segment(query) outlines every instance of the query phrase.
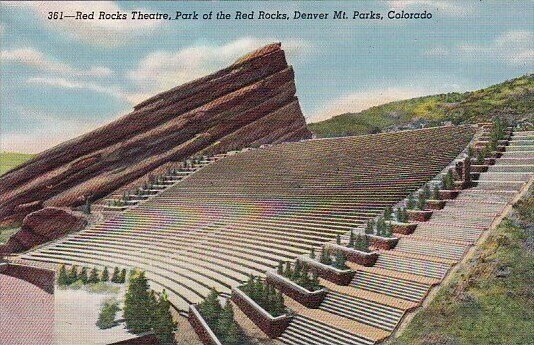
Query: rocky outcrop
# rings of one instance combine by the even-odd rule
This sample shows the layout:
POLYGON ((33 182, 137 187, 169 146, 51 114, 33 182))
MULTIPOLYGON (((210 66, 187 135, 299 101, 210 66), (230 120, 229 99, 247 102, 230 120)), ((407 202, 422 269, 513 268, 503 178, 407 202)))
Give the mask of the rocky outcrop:
POLYGON ((159 94, 135 106, 132 112, 102 127, 43 152, 0 178, 0 223, 19 221, 28 213, 43 207, 58 206, 79 206, 87 196, 93 201, 97 200, 162 166, 198 153, 216 153, 253 145, 303 139, 311 137, 302 114, 296 94, 293 70, 287 63, 280 43, 267 46, 245 56, 223 70, 159 94))
POLYGON ((67 209, 49 207, 31 213, 24 218, 21 229, 9 239, 7 243, 0 247, 0 253, 13 253, 27 250, 35 246, 58 238, 72 231, 78 231, 87 225, 87 220, 83 217, 67 209))

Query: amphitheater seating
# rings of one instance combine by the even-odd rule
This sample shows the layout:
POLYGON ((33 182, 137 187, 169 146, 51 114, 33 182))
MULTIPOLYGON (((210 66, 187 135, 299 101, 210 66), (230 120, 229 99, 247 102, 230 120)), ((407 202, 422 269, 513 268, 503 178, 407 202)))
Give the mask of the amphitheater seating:
MULTIPOLYGON (((19 256, 19 259, 58 264, 139 268, 145 270, 153 288, 157 290, 166 289, 173 305, 180 311, 187 310, 189 304, 201 301, 213 286, 226 297, 232 288, 244 282, 249 274, 260 275, 277 266, 279 261, 292 260, 355 228, 362 228, 366 221, 382 213, 385 207, 394 205, 437 175, 459 155, 473 137, 474 130, 471 126, 445 127, 358 137, 313 140, 269 146, 228 156, 209 165, 164 190, 157 195, 82 231, 19 256)), ((438 284, 532 175, 532 145, 524 144, 534 139, 533 134, 515 134, 509 147, 521 146, 525 148, 506 152, 488 172, 481 174, 479 186, 465 191, 442 210, 436 211, 429 222, 419 224, 414 234, 401 237, 396 249, 381 252, 374 268, 348 263, 357 273, 349 287, 331 287, 328 296, 317 311, 291 305, 298 314, 278 341, 288 344, 372 344, 385 338, 395 329, 405 314, 424 299, 432 287, 438 284)))
MULTIPOLYGON (((149 278, 156 287, 165 288, 171 293, 170 300, 178 310, 187 310, 188 304, 199 302, 213 287, 224 293, 245 280, 248 274, 261 274, 277 265, 279 260, 291 260, 365 222, 405 197, 439 172, 456 157, 472 138, 473 127, 447 127, 359 137, 314 140, 276 145, 232 155, 208 165, 148 200, 142 201, 110 219, 57 242, 25 254, 23 258, 46 262, 105 266, 136 267, 146 270, 149 278)), ((440 277, 442 270, 439 266, 435 277, 440 277)), ((402 258, 393 257, 393 261, 401 262, 402 258)), ((380 264, 387 267, 385 257, 380 264)))
MULTIPOLYGON (((491 225, 520 190, 534 178, 534 162, 532 157, 534 153, 534 132, 520 132, 513 135, 502 157, 486 172, 481 174, 477 186, 463 191, 457 199, 448 201, 444 209, 435 212, 430 221, 419 224, 413 235, 402 235, 398 245, 392 250, 381 253, 375 267, 363 267, 350 263, 351 268, 357 270, 350 287, 358 291, 368 291, 377 295, 367 297, 366 301, 356 298, 348 298, 335 292, 330 292, 320 308, 339 316, 383 330, 392 331, 408 309, 391 308, 391 300, 386 304, 385 298, 421 303, 431 288, 440 282, 451 267, 460 261, 467 251, 491 225)), ((378 342, 384 339, 380 333, 346 328, 345 336, 338 339, 339 335, 329 337, 311 330, 324 328, 336 330, 328 319, 318 316, 313 320, 299 316, 279 338, 282 343, 294 345, 335 343, 344 344, 365 344, 378 342)))

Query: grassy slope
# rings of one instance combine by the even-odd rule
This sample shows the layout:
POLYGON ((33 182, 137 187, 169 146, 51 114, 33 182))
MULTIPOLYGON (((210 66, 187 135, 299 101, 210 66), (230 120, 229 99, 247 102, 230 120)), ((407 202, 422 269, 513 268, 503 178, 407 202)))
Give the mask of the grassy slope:
POLYGON ((463 93, 454 93, 435 95, 394 102, 370 108, 358 113, 346 113, 321 122, 309 124, 309 129, 319 137, 331 137, 367 134, 377 132, 394 125, 401 125, 408 124, 419 119, 429 120, 430 125, 437 124, 442 121, 451 121, 455 123, 473 123, 499 115, 505 115, 518 119, 525 117, 529 112, 532 119, 534 106, 534 73, 476 91, 463 93))
POLYGON ((4 173, 13 168, 21 164, 34 156, 31 154, 27 154, 8 152, 0 152, 0 175, 4 174, 4 173))
POLYGON ((458 344, 534 344, 534 269, 534 199, 531 188, 530 195, 515 206, 512 214, 499 225, 490 236, 487 241, 480 246, 473 257, 454 274, 450 283, 442 288, 428 307, 417 315, 399 338, 390 342, 392 344, 428 345, 433 344, 449 345, 458 344), (509 275, 498 278, 496 272, 509 270, 509 275))

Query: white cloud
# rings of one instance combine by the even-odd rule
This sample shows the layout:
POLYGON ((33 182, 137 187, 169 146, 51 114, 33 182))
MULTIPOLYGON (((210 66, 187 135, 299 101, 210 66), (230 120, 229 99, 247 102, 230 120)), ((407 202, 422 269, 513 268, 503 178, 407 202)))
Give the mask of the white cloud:
POLYGON ((28 153, 37 153, 85 133, 105 123, 86 117, 73 117, 67 118, 53 114, 44 113, 29 109, 19 109, 18 114, 21 119, 28 123, 37 125, 34 129, 23 132, 4 132, 0 138, 0 151, 8 151, 28 153))
POLYGON ((355 113, 369 108, 375 106, 395 101, 428 95, 433 93, 431 89, 412 87, 389 87, 391 88, 375 89, 355 92, 346 94, 326 104, 322 107, 314 114, 309 117, 309 122, 316 122, 325 120, 334 116, 349 112, 355 113))
POLYGON ((490 58, 495 61, 500 61, 509 65, 531 67, 534 63, 534 32, 526 30, 512 30, 503 33, 498 36, 492 41, 486 44, 463 44, 458 47, 459 54, 463 55, 469 58, 476 59, 485 59, 490 58))
POLYGON ((424 51, 424 55, 431 56, 445 56, 449 55, 450 51, 447 48, 443 47, 439 46, 441 47, 434 47, 424 51))
POLYGON ((108 68, 99 66, 94 66, 87 70, 77 69, 64 63, 48 58, 41 52, 33 48, 28 47, 26 48, 8 50, 3 50, 0 52, 0 56, 3 63, 12 63, 27 66, 38 70, 42 72, 53 73, 68 74, 74 76, 81 76, 104 77, 111 75, 112 71, 108 68))
POLYGON ((103 94, 109 95, 116 98, 128 101, 128 96, 119 88, 111 85, 107 86, 102 86, 96 83, 90 82, 70 80, 63 78, 53 78, 37 77, 27 78, 27 83, 31 84, 51 86, 53 87, 71 89, 84 89, 96 92, 103 94))
POLYGON ((52 2, 45 1, 39 2, 27 2, 3 1, 2 5, 21 8, 29 10, 36 14, 38 18, 50 28, 57 31, 69 34, 76 39, 80 39, 91 44, 112 47, 119 44, 123 44, 138 36, 151 34, 151 30, 161 23, 161 20, 133 20, 130 15, 130 11, 125 11, 116 3, 112 1, 86 1, 52 2), (47 20, 48 12, 55 12, 62 11, 66 14, 70 15, 74 15, 78 12, 89 13, 95 11, 95 20, 75 20, 72 18, 66 18, 62 20, 47 20), (96 18, 101 11, 112 14, 119 13, 127 13, 127 20, 97 20, 96 18))
POLYGON ((388 2, 390 8, 394 9, 419 11, 426 10, 435 14, 442 14, 452 16, 465 16, 471 14, 475 9, 469 4, 463 1, 458 2, 441 0, 395 0, 388 2))
MULTIPOLYGON (((220 46, 203 44, 187 47, 177 51, 158 51, 151 53, 140 61, 136 69, 127 73, 127 77, 134 82, 142 91, 132 96, 130 100, 143 100, 140 97, 152 94, 184 83, 214 72, 231 64, 238 58, 266 44, 276 42, 276 39, 261 39, 250 37, 245 37, 220 46)), ((283 40, 282 47, 290 57, 302 53, 311 48, 309 42, 296 40, 283 40)))

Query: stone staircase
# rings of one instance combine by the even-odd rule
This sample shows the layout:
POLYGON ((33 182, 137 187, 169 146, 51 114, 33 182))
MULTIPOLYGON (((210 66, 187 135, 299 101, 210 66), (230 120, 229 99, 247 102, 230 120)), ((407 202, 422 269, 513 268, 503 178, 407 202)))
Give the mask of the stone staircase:
MULTIPOLYGON (((364 267, 351 263, 347 264, 357 272, 349 287, 357 291, 365 291, 394 300, 414 302, 420 304, 433 286, 441 282, 452 267, 460 261, 468 250, 504 211, 507 206, 534 176, 534 131, 514 133, 503 155, 487 171, 481 174, 475 186, 462 192, 455 200, 449 200, 443 210, 435 211, 430 221, 419 224, 413 235, 399 235, 400 239, 398 244, 393 250, 381 251, 379 258, 373 267, 364 267)), ((318 309, 331 314, 330 320, 350 320, 359 325, 363 324, 377 330, 383 330, 392 333, 401 321, 407 310, 382 303, 378 297, 373 300, 354 297, 331 290, 318 309)), ((297 315, 287 329, 278 340, 285 344, 372 344, 383 341, 388 336, 370 333, 346 332, 315 320, 309 316, 297 315)))
POLYGON ((293 319, 290 325, 278 339, 284 344, 297 345, 367 345, 374 344, 374 341, 349 333, 346 331, 326 324, 301 315, 297 315, 293 319))

